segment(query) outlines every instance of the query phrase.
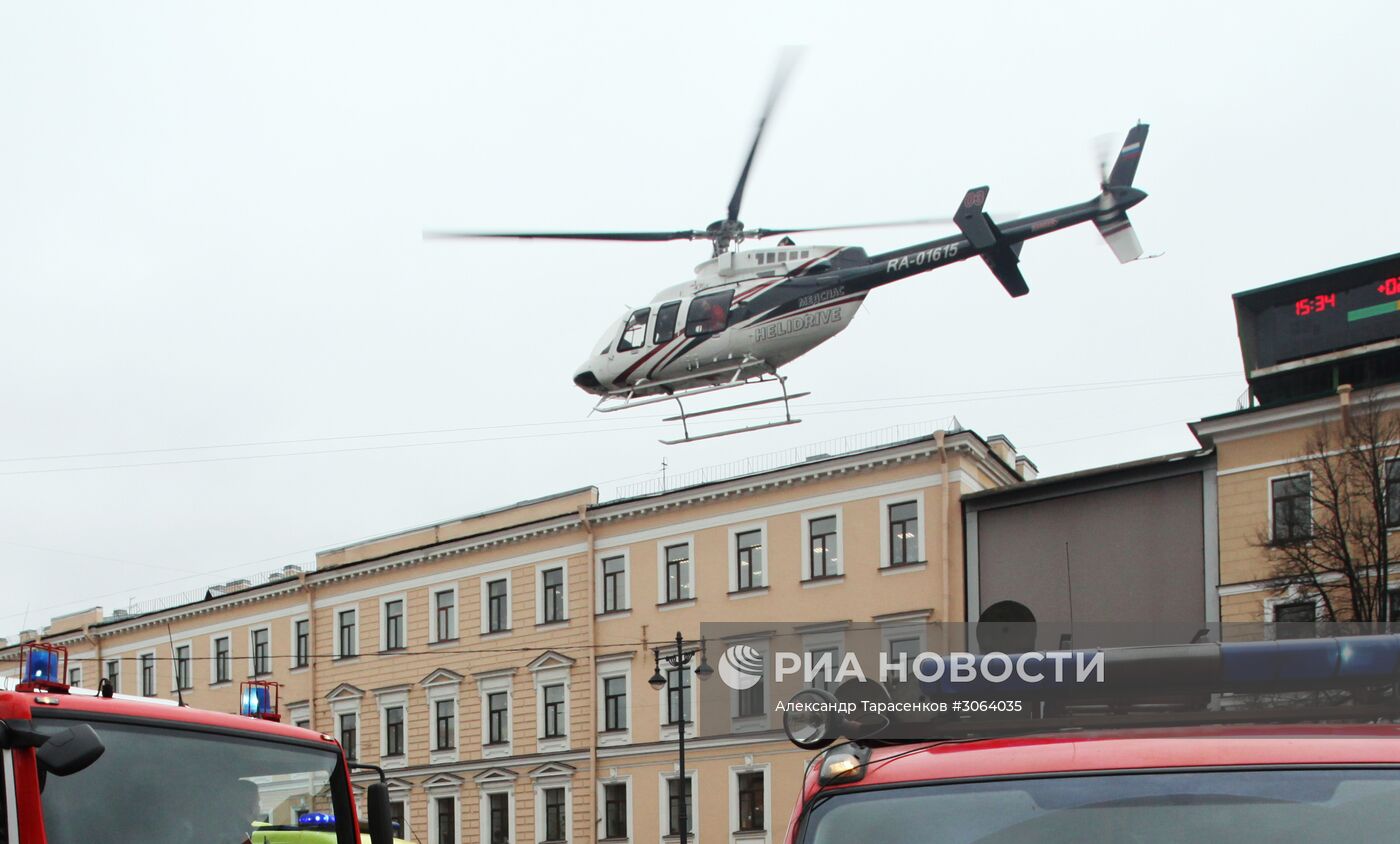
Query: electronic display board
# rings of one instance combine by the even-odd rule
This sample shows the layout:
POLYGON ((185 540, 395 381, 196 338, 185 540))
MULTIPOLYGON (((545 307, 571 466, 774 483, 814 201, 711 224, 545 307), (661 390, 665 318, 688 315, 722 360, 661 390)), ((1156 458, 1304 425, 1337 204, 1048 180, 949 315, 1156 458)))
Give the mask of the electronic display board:
POLYGON ((1247 375, 1279 364, 1400 338, 1400 254, 1398 254, 1234 295, 1238 327, 1247 375))

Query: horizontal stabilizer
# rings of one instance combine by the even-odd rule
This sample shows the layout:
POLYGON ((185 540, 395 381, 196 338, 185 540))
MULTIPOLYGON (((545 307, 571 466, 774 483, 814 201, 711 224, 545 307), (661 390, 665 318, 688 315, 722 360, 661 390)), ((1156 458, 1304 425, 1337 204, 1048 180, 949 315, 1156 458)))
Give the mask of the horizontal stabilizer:
POLYGON ((1019 259, 1005 244, 999 244, 991 250, 982 254, 982 258, 994 275, 1012 297, 1023 296, 1030 291, 1018 267, 1019 259))
POLYGON ((1095 225, 1120 262, 1125 263, 1137 260, 1142 255, 1143 249, 1126 214, 1120 212, 1105 218, 1095 218, 1095 225))

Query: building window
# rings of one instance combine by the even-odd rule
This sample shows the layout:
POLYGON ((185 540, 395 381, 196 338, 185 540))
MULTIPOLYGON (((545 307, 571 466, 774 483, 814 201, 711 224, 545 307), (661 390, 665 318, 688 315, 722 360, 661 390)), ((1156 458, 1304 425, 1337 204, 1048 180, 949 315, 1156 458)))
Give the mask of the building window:
POLYGON ((456 589, 448 589, 435 592, 433 599, 434 607, 435 641, 448 641, 456 638, 456 589))
POLYGON ((187 645, 180 645, 175 650, 175 680, 176 688, 180 690, 188 690, 192 688, 191 667, 191 647, 187 645))
POLYGON ((603 679, 604 705, 604 719, 605 731, 619 731, 627 729, 627 676, 610 676, 603 679))
POLYGON ((434 704, 435 732, 435 750, 449 750, 455 747, 456 726, 455 728, 456 704, 455 699, 437 700, 434 704))
POLYGON ((691 589, 690 574, 691 567, 690 556, 690 546, 687 542, 664 547, 665 563, 666 602, 672 602, 688 600, 693 597, 691 589))
POLYGON ((840 573, 837 540, 837 520, 835 516, 827 516, 808 521, 809 539, 810 579, 816 579, 834 576, 840 573))
POLYGON ((456 833, 457 829, 455 800, 450 797, 439 797, 434 799, 437 831, 436 844, 455 844, 457 838, 456 833))
POLYGON ((544 807, 544 822, 545 841, 554 842, 561 842, 567 840, 566 826, 565 789, 560 787, 543 789, 544 807))
POLYGON ((737 691, 737 717, 742 718, 757 717, 766 715, 765 704, 765 683, 761 681, 746 689, 737 691))
POLYGON ((68 671, 68 678, 67 682, 69 686, 82 687, 82 670, 81 666, 73 666, 68 671))
POLYGON ((543 709, 543 738, 557 738, 565 736, 564 689, 563 684, 553 684, 542 687, 541 693, 543 709))
POLYGON ((487 744, 503 744, 507 742, 509 737, 508 724, 508 692, 492 692, 487 695, 488 723, 487 744))
POLYGON ((114 692, 120 692, 120 669, 121 663, 118 658, 117 660, 108 660, 106 663, 106 677, 111 684, 114 692))
POLYGON ((140 659, 140 691, 143 696, 154 696, 156 692, 155 669, 155 659, 154 654, 141 654, 140 659))
POLYGON ((670 669, 667 674, 667 700, 666 707, 667 719, 666 723, 673 725, 680 724, 689 720, 689 716, 691 684, 690 673, 688 669, 670 669))
POLYGON ((918 506, 915 500, 888 505, 888 536, 891 567, 921 562, 919 558, 918 529, 918 506))
POLYGON ((694 830, 693 791, 693 785, 690 776, 669 778, 667 782, 668 800, 668 835, 680 835, 682 828, 681 816, 683 803, 685 818, 684 828, 688 834, 694 830))
POLYGON ((309 619, 299 619, 294 622, 294 656, 293 667, 298 668, 305 667, 309 665, 310 644, 309 619))
POLYGON ((337 643, 338 647, 337 658, 348 658, 357 655, 358 651, 357 620, 357 611, 353 609, 348 609, 337 612, 337 643))
POLYGON ((1271 484, 1272 537, 1274 542, 1282 543, 1307 539, 1312 536, 1311 497, 1311 479, 1309 475, 1296 475, 1288 477, 1272 479, 1271 484))
POLYGON ((504 793, 493 793, 488 795, 488 838, 489 844, 506 844, 509 840, 509 814, 508 795, 504 793))
POLYGON ((1276 638, 1312 638, 1315 634, 1315 625, 1317 613, 1317 605, 1311 599, 1291 602, 1275 604, 1273 608, 1273 620, 1283 626, 1275 628, 1276 638))
POLYGON ((357 728, 358 716, 354 713, 344 713, 339 716, 339 727, 340 741, 346 757, 351 760, 357 759, 357 728))
POLYGON ((398 650, 405 648, 404 621, 404 599, 395 599, 385 602, 383 606, 384 644, 384 650, 398 650))
POLYGON ((220 683, 229 682, 231 678, 230 670, 231 648, 231 642, 229 637, 225 636, 214 639, 214 683, 220 683))
POLYGON ((601 564, 602 590, 602 612, 606 613, 620 611, 627 608, 626 591, 626 558, 621 555, 603 559, 601 564))
POLYGON ((765 772, 757 772, 741 773, 737 775, 737 788, 738 826, 737 831, 742 832, 762 831, 766 829, 764 809, 765 803, 765 772))
POLYGON ((385 756, 401 756, 404 752, 404 708, 400 706, 394 706, 384 709, 385 725, 385 756))
POLYGON ((509 603, 507 581, 503 578, 487 582, 487 627, 486 632, 491 633, 504 631, 509 628, 509 603))
POLYGON ((613 783, 604 785, 604 838, 609 839, 624 839, 628 837, 627 798, 627 787, 625 783, 613 783))
POLYGON ((735 534, 736 552, 735 564, 736 580, 735 591, 744 591, 765 586, 763 558, 763 530, 757 529, 735 534))
POLYGON ((252 631, 251 635, 252 641, 252 666, 254 675, 259 676, 271 673, 270 658, 270 633, 268 629, 263 628, 252 631))
POLYGON ((839 685, 834 679, 840 669, 840 655, 838 649, 833 647, 814 649, 810 650, 812 663, 816 671, 808 687, 831 692, 839 685), (829 667, 823 669, 824 665, 829 667))
POLYGON ((541 576, 541 598, 543 609, 541 621, 546 624, 565 620, 564 585, 564 568, 552 568, 544 571, 541 576))

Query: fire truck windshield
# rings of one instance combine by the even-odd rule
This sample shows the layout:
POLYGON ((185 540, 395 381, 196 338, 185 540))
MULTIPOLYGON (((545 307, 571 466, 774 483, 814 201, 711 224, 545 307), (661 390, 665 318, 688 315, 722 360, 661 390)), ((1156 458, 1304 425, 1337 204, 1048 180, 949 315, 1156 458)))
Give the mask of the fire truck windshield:
POLYGON ((1203 842, 1358 841, 1393 840, 1400 823, 1400 769, 1296 769, 1063 776, 940 785, 905 786, 835 794, 812 808, 799 840, 808 844, 850 844, 854 842, 889 842, 893 844, 1077 844, 1088 841, 1130 841, 1139 844, 1191 841, 1203 842))
MULTIPOLYGON (((44 776, 42 783, 42 806, 48 844, 86 844, 95 840, 141 842, 145 844, 241 844, 257 838, 253 827, 295 829, 302 815, 316 813, 333 817, 334 839, 338 844, 357 844, 352 821, 353 810, 337 750, 331 746, 319 748, 278 741, 203 732, 164 725, 159 727, 91 721, 106 750, 91 766, 69 776, 44 776)), ((52 733, 72 724, 71 720, 35 721, 36 730, 52 733)))

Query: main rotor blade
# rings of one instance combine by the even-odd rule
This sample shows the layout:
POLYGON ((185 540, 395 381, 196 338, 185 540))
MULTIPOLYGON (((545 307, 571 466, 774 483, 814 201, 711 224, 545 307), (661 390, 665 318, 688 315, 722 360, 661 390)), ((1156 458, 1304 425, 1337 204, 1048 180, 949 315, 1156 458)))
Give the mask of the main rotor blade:
POLYGON ((952 225, 955 221, 949 217, 936 217, 891 221, 849 224, 819 227, 774 229, 770 228, 761 228, 744 231, 744 237, 749 238, 760 238, 797 233, 879 228, 903 227, 925 225, 952 225))
POLYGON ((727 209, 727 221, 737 221, 746 182, 762 137, 766 123, 770 116, 800 53, 800 48, 788 47, 782 51, 762 114, 749 152, 727 209))
POLYGON ((703 239, 707 237, 707 232, 690 230, 666 232, 475 232, 453 231, 424 231, 424 239, 497 239, 502 238, 531 239, 581 240, 646 242, 703 239))

